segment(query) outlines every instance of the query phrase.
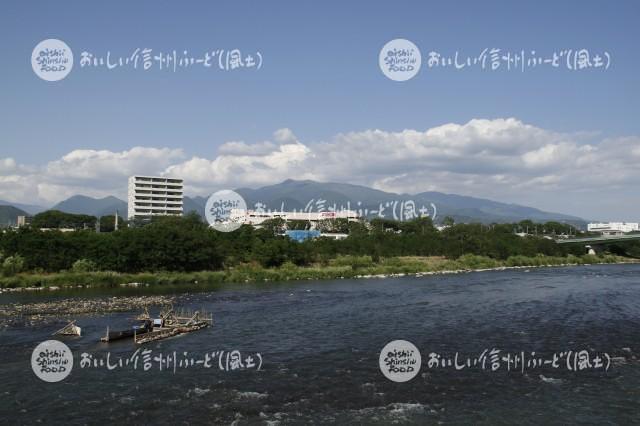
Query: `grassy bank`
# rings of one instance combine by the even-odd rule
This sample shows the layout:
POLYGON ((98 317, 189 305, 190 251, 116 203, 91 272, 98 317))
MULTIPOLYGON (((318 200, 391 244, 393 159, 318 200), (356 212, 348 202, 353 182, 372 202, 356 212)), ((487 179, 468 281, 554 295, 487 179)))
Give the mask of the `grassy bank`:
POLYGON ((112 272, 63 272, 51 274, 24 273, 9 277, 0 277, 0 288, 57 288, 83 286, 100 287, 113 287, 134 283, 154 285, 210 284, 297 280, 318 279, 354 278, 387 275, 431 273, 440 273, 515 267, 539 267, 550 266, 637 262, 637 260, 613 255, 597 256, 592 255, 559 257, 543 256, 530 257, 514 256, 504 260, 497 260, 482 256, 466 255, 454 260, 438 257, 400 257, 384 258, 376 262, 369 256, 340 256, 321 265, 302 267, 287 263, 277 268, 265 268, 258 265, 248 264, 220 271, 184 272, 155 272, 132 274, 112 272))

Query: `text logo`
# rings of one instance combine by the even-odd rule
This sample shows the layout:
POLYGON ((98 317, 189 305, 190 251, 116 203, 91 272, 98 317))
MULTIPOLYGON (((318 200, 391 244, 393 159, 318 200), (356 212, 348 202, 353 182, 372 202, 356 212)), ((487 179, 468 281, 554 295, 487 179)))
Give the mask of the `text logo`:
POLYGON ((209 224, 215 229, 222 232, 230 232, 239 228, 244 222, 247 210, 247 206, 243 197, 234 191, 230 190, 221 190, 211 195, 207 201, 205 208, 205 216, 209 224))
POLYGON ((420 370, 421 366, 421 356, 420 352, 415 345, 405 340, 396 340, 389 343, 382 349, 379 359, 379 365, 382 372, 388 379, 397 382, 406 382, 414 378, 420 370))
POLYGON ((379 55, 379 66, 385 76, 394 81, 405 81, 414 77, 420 69, 421 65, 421 53, 417 46, 409 40, 401 39, 395 39, 385 44, 379 55))
POLYGON ((35 74, 42 79, 48 81, 58 81, 65 78, 70 72, 73 67, 73 53, 67 44, 60 40, 54 39, 48 39, 39 43, 34 49, 32 53, 31 60, 32 67, 35 74))
POLYGON ((31 360, 32 368, 37 377, 46 382, 58 382, 66 378, 70 373, 73 367, 73 355, 70 349, 65 343, 55 340, 48 340, 39 344, 32 353, 31 360))

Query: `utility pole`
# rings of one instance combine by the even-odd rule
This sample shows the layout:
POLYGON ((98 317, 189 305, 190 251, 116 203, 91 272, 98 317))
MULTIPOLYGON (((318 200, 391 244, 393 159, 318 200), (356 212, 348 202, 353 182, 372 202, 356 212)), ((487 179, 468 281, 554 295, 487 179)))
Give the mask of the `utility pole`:
POLYGON ((118 210, 116 210, 114 222, 114 231, 117 231, 118 229, 118 210))

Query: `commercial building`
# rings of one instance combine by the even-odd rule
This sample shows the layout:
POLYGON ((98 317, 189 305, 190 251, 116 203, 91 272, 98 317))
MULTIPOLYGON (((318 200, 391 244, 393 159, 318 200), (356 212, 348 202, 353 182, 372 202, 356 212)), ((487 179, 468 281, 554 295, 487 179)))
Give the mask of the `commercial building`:
POLYGON ((321 212, 307 212, 261 211, 234 209, 231 211, 230 218, 234 221, 258 227, 266 220, 280 218, 286 221, 306 221, 311 223, 313 229, 319 222, 338 219, 345 219, 349 221, 359 221, 359 216, 357 212, 350 210, 331 211, 321 212))
POLYGON ((164 216, 168 215, 181 216, 183 213, 183 180, 174 178, 147 176, 130 176, 128 186, 128 219, 146 219, 156 216, 164 216))
POLYGON ((613 222, 607 223, 589 223, 587 226, 587 230, 590 232, 598 232, 604 235, 614 235, 632 232, 636 231, 640 231, 639 223, 613 222))

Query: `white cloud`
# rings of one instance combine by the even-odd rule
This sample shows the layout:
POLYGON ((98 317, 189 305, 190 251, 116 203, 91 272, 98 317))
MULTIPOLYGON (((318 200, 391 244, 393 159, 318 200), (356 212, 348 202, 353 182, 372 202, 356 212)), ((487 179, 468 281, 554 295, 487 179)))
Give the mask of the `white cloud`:
POLYGON ((314 176, 304 171, 313 155, 311 149, 299 142, 290 130, 282 129, 273 134, 275 142, 267 141, 256 144, 249 145, 243 142, 234 142, 223 144, 220 149, 221 154, 212 160, 199 157, 194 157, 182 163, 168 167, 165 173, 185 178, 185 185, 187 189, 205 194, 222 187, 253 186, 272 183, 294 176, 302 178, 313 178, 314 176))
POLYGON ((217 189, 245 186, 255 187, 279 182, 287 178, 345 182, 369 185, 383 190, 414 193, 432 190, 521 202, 547 208, 544 200, 563 199, 557 194, 580 193, 598 194, 616 189, 628 191, 640 182, 640 136, 599 139, 592 134, 555 132, 524 123, 514 118, 499 119, 475 119, 463 124, 450 123, 424 130, 407 130, 392 132, 376 129, 339 134, 328 140, 310 144, 299 140, 290 129, 278 129, 269 140, 252 143, 233 141, 220 145, 217 155, 211 158, 196 156, 185 160, 182 150, 137 147, 121 152, 86 150, 76 150, 41 167, 19 165, 12 158, 0 159, 0 197, 22 202, 53 202, 77 193, 99 196, 112 194, 124 197, 126 189, 126 178, 132 174, 163 174, 184 177, 187 191, 205 195, 217 189))
POLYGON ((12 158, 6 158, 4 159, 0 159, 0 173, 7 174, 15 171, 17 167, 17 165, 14 159, 12 158))
POLYGON ((76 194, 80 194, 98 197, 110 195, 125 197, 128 176, 135 173, 144 174, 160 174, 170 165, 185 158, 181 149, 135 147, 127 151, 115 152, 104 150, 75 150, 41 167, 17 165, 13 159, 0 159, 0 197, 14 202, 39 203, 49 205, 76 194))
POLYGON ((156 173, 174 162, 183 158, 185 154, 179 149, 135 147, 127 151, 115 152, 104 150, 75 150, 64 156, 59 160, 53 161, 48 164, 45 171, 46 175, 53 178, 59 178, 64 181, 73 180, 98 180, 128 176, 135 173, 142 174, 156 173))

